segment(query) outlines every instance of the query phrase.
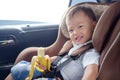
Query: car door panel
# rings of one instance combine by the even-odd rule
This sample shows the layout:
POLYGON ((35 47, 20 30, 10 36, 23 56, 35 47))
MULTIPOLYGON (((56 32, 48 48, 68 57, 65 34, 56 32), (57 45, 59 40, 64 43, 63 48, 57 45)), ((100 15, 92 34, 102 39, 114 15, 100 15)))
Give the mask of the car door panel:
POLYGON ((28 47, 39 47, 43 46, 43 47, 51 45, 56 39, 58 30, 58 25, 56 24, 45 24, 41 25, 34 25, 30 26, 32 25, 26 26, 26 25, 21 27, 20 25, 19 28, 14 27, 13 29, 13 26, 5 27, 0 27, 0 54, 3 56, 0 56, 0 73, 1 71, 0 75, 2 75, 2 77, 0 77, 0 80, 2 80, 7 74, 5 73, 9 73, 10 69, 12 66, 16 58, 20 52, 24 49, 28 47), (6 74, 3 74, 4 73, 6 74))

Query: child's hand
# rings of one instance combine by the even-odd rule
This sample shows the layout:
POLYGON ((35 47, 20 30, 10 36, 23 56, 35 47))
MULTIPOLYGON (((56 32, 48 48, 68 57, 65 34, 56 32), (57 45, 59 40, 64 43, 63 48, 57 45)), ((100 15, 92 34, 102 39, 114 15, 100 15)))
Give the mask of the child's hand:
POLYGON ((72 49, 72 44, 71 40, 70 40, 66 41, 66 42, 63 46, 59 53, 61 54, 66 52, 70 50, 71 47, 72 49))
MULTIPOLYGON (((45 71, 48 70, 48 66, 43 66, 45 65, 41 64, 41 61, 36 60, 36 66, 41 69, 45 71)), ((45 64, 46 63, 49 61, 47 60, 51 58, 47 55, 45 55, 46 60, 45 64)))
POLYGON ((39 61, 36 61, 36 66, 45 71, 46 69, 47 71, 47 67, 42 65, 39 61))

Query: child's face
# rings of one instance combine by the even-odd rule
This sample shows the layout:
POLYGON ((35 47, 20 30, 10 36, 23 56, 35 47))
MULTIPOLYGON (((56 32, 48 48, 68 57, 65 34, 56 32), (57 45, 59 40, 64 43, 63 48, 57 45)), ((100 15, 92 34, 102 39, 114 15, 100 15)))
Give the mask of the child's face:
POLYGON ((84 43, 89 40, 91 39, 92 35, 95 25, 96 22, 95 22, 88 17, 84 12, 81 11, 76 13, 71 17, 73 18, 69 19, 67 17, 66 22, 67 26, 70 38, 75 44, 79 44, 84 43))

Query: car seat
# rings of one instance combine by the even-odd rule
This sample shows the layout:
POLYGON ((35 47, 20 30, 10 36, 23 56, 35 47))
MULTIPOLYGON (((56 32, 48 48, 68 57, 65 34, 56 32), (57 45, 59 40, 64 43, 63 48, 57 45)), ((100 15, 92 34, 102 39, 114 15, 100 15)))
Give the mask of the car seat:
MULTIPOLYGON (((120 2, 113 2, 115 3, 107 4, 103 3, 103 4, 85 3, 81 3, 77 5, 84 6, 92 8, 95 13, 98 20, 98 22, 95 29, 93 36, 93 45, 95 49, 99 52, 100 52, 101 56, 100 57, 100 61, 99 72, 97 80, 120 80, 120 75, 119 77, 120 71, 120 53, 119 55, 120 49, 119 50, 120 46, 120 8, 119 10, 120 6, 120 2), (100 16, 100 20, 99 18, 100 16)), ((65 37, 69 38, 69 37, 66 27, 63 26, 66 26, 65 23, 63 23, 66 21, 62 20, 65 21, 62 23, 61 30, 65 37)))
POLYGON ((120 80, 120 53, 119 55, 120 51, 120 8, 119 10, 120 6, 120 2, 115 2, 117 3, 112 4, 102 15, 99 20, 94 33, 93 36, 93 45, 97 51, 99 51, 101 55, 100 60, 100 65, 98 77, 98 80, 120 80))
MULTIPOLYGON (((101 80, 120 80, 120 75, 119 77, 120 71, 120 53, 119 55, 120 49, 119 50, 120 44, 120 11, 119 9, 120 7, 120 2, 108 3, 99 3, 87 2, 83 2, 85 3, 81 3, 77 4, 77 5, 89 7, 95 12, 98 22, 96 26, 95 31, 94 31, 92 39, 93 39, 93 45, 96 50, 101 53, 100 62, 98 78, 96 79, 101 80)), ((64 15, 61 23, 59 27, 59 30, 57 40, 50 46, 45 48, 46 54, 47 54, 51 56, 56 55, 58 54, 61 49, 63 45, 69 38, 69 36, 66 28, 65 19, 65 15, 64 15)), ((19 55, 16 61, 16 63, 23 59, 27 60, 29 61, 33 55, 35 55, 37 48, 36 49, 32 48, 31 50, 29 47, 28 52, 23 53, 19 55), (29 57, 29 58, 27 57, 28 55, 29 57)), ((74 6, 75 5, 71 6, 74 7, 74 6)), ((69 12, 69 9, 68 10, 69 12)))

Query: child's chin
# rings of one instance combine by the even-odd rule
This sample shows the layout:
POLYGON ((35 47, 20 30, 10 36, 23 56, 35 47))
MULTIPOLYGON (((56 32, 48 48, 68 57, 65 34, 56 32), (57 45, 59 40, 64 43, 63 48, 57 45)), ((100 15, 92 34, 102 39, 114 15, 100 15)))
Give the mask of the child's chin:
POLYGON ((85 43, 85 41, 81 40, 82 41, 77 41, 75 42, 77 45, 85 43))
POLYGON ((74 43, 77 45, 84 44, 82 42, 78 42, 74 43))

